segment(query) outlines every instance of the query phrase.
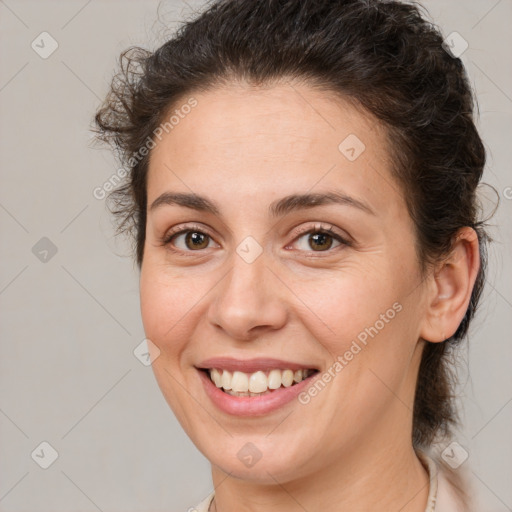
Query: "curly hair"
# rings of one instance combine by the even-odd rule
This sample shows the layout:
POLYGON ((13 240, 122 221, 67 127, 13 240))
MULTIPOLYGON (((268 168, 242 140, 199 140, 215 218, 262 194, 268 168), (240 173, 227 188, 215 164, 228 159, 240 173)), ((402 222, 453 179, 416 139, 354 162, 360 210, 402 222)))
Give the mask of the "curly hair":
POLYGON ((221 0, 211 4, 193 19, 181 25, 172 38, 153 52, 133 46, 121 54, 119 71, 112 81, 110 91, 95 117, 98 140, 112 144, 128 171, 128 180, 109 196, 110 209, 118 221, 117 228, 131 237, 138 266, 142 266, 146 226, 148 153, 141 157, 139 150, 146 142, 154 140, 156 131, 173 107, 194 91, 207 91, 239 80, 257 86, 293 79, 337 94, 379 119, 385 125, 394 166, 392 171, 404 194, 409 213, 414 222, 418 260, 423 274, 450 253, 457 230, 468 225, 476 231, 480 246, 480 266, 467 311, 456 332, 442 343, 426 343, 422 355, 414 401, 412 441, 415 447, 428 447, 437 440, 449 437, 459 420, 454 398, 454 375, 449 353, 466 335, 484 286, 486 267, 486 244, 491 240, 479 215, 477 188, 484 169, 486 153, 473 119, 474 99, 464 67, 460 59, 445 51, 440 30, 421 15, 422 5, 392 1, 360 0, 221 0))

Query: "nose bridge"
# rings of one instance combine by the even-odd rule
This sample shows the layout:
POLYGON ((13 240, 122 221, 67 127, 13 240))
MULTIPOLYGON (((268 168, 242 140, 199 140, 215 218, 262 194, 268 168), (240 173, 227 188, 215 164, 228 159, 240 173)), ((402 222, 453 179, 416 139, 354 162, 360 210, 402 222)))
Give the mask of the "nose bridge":
POLYGON ((265 273, 267 271, 263 257, 251 263, 247 263, 237 255, 233 257, 233 263, 226 287, 223 291, 223 297, 226 301, 233 300, 235 304, 242 306, 241 302, 242 300, 247 304, 252 303, 254 306, 262 300, 261 296, 267 292, 265 289, 265 273))
POLYGON ((242 243, 233 256, 231 262, 231 269, 217 288, 216 296, 210 307, 209 314, 209 321, 225 330, 232 337, 242 339, 248 339, 256 327, 264 327, 274 329, 281 327, 286 318, 285 302, 279 298, 278 280, 272 278, 273 274, 267 267, 266 257, 262 252, 254 259, 245 257, 252 250, 250 246, 248 251, 239 255, 239 248, 248 248, 242 243))

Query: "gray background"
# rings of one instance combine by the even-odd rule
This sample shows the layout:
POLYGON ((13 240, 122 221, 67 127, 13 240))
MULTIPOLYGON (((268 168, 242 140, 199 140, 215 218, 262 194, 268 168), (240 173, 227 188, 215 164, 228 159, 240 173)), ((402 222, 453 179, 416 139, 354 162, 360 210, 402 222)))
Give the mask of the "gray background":
MULTIPOLYGON (((104 201, 94 199, 92 191, 116 173, 117 165, 107 150, 92 149, 89 128, 92 116, 107 88, 119 52, 134 43, 154 49, 179 20, 187 18, 204 2, 156 1, 41 1, 1 0, 0 151, 1 158, 0 227, 2 235, 0 277, 1 339, 0 374, 0 510, 42 512, 184 511, 212 491, 209 465, 181 429, 161 395, 151 371, 132 354, 144 337, 138 302, 138 275, 124 242, 115 239, 104 201), (45 440, 58 451, 58 459, 47 469, 42 469, 30 455, 45 440), (45 30, 58 42, 58 49, 45 60, 30 47, 32 42, 45 30), (40 252, 49 247, 48 238, 58 252, 40 252)), ((490 254, 489 282, 471 332, 469 354, 462 353, 461 392, 465 409, 465 429, 456 440, 469 452, 469 465, 485 511, 512 511, 512 344, 511 229, 512 199, 511 149, 512 107, 511 34, 512 0, 438 1, 423 2, 446 36, 456 30, 470 45, 462 57, 479 98, 480 113, 479 126, 490 156, 484 180, 497 188, 502 200, 491 231, 497 242, 490 254)), ((493 194, 483 189, 487 211, 492 207, 493 194)), ((40 459, 49 456, 39 448, 40 459)))

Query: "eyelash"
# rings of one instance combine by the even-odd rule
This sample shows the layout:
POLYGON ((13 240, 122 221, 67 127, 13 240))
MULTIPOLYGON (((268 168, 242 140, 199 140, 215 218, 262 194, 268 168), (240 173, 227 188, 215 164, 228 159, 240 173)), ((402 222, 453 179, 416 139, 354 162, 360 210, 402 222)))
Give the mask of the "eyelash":
MULTIPOLYGON (((172 229, 161 241, 161 245, 167 247, 170 251, 188 256, 194 256, 194 253, 199 253, 203 251, 199 249, 195 251, 178 249, 174 248, 171 243, 177 236, 191 232, 198 233, 208 236, 213 241, 213 237, 199 225, 189 225, 185 228, 181 230, 182 226, 178 226, 172 229)), ((344 246, 352 246, 351 242, 341 236, 333 231, 331 226, 327 228, 319 224, 312 227, 300 228, 292 243, 306 235, 311 234, 327 234, 340 243, 340 245, 332 249, 331 248, 324 251, 299 251, 302 252, 308 252, 315 255, 325 253, 330 254, 335 250, 344 246)))

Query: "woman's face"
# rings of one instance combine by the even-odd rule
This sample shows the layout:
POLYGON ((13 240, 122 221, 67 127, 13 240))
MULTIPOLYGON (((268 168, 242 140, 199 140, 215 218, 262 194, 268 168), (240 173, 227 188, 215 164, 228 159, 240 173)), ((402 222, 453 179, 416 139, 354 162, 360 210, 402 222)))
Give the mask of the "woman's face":
POLYGON ((262 90, 234 84, 228 88, 194 94, 197 105, 166 130, 152 151, 147 184, 148 203, 147 230, 140 280, 142 318, 147 338, 153 343, 153 369, 164 396, 190 438, 213 464, 235 477, 270 483, 289 481, 343 461, 357 452, 360 458, 376 450, 393 452, 399 443, 411 443, 412 405, 421 347, 418 343, 425 321, 425 294, 415 253, 413 225, 402 194, 390 171, 393 165, 381 125, 346 102, 305 86, 281 85, 262 90), (232 382, 226 372, 225 386, 269 386, 281 386, 261 396, 234 397, 216 387, 201 368, 241 371, 232 382), (290 386, 290 372, 271 371, 302 369, 319 370, 313 377, 290 386), (182 200, 189 194, 202 197, 205 201, 182 200), (286 197, 318 194, 289 201, 286 197))

